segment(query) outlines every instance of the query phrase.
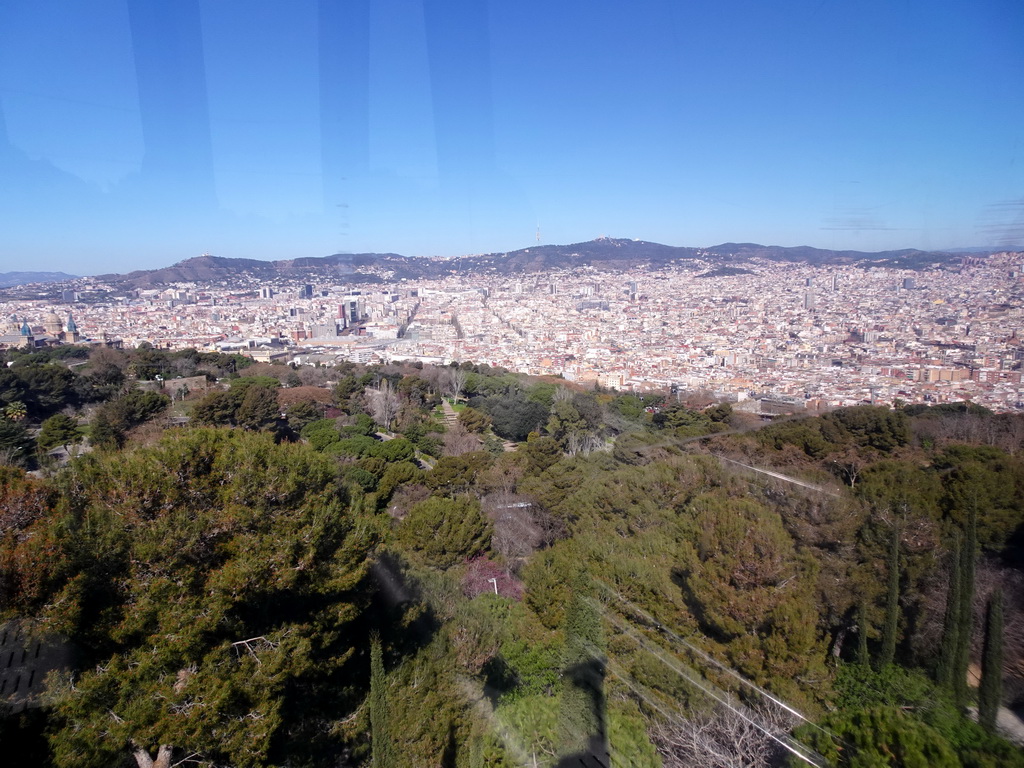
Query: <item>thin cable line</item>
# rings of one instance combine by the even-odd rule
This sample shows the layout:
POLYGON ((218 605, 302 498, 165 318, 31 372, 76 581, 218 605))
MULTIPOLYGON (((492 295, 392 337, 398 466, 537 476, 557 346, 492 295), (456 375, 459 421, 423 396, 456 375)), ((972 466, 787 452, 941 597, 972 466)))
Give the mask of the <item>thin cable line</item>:
POLYGON ((600 580, 594 580, 599 584, 607 589, 621 602, 643 617, 648 623, 668 636, 677 643, 682 645, 703 660, 729 675, 742 684, 754 690, 804 722, 813 725, 814 723, 800 712, 751 681, 672 631, 652 616, 635 604, 625 598, 606 583, 600 580))
MULTIPOLYGON (((637 695, 658 711, 670 721, 674 713, 669 713, 641 689, 642 684, 623 670, 619 665, 613 662, 608 662, 608 667, 614 675, 637 695)), ((749 718, 745 717, 742 713, 726 704, 729 709, 790 752, 806 762, 821 768, 828 764, 815 762, 814 758, 803 754, 796 748, 779 740, 775 735, 749 718)), ((677 711, 674 716, 681 716, 677 711)), ((811 754, 816 756, 816 752, 811 754)))
POLYGON ((774 734, 743 711, 732 704, 728 694, 717 689, 709 683, 700 679, 693 671, 681 666, 677 661, 667 658, 664 650, 652 645, 620 619, 608 616, 610 621, 635 639, 640 645, 688 682, 719 703, 803 761, 818 768, 826 768, 827 764, 821 756, 788 736, 781 737, 774 734))
POLYGON ((681 645, 707 663, 715 667, 796 717, 801 721, 833 739, 845 744, 845 741, 813 721, 794 708, 716 659, 709 654, 678 635, 634 603, 625 598, 607 583, 599 579, 593 581, 603 587, 612 594, 615 598, 641 616, 652 626, 668 636, 671 640, 681 645))

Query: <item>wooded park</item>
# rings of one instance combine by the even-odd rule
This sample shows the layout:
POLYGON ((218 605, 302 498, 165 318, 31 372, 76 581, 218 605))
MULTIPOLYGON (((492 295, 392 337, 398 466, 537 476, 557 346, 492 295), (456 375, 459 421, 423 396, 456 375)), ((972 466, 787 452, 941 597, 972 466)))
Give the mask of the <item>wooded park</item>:
POLYGON ((1024 418, 971 405, 865 405, 768 421, 702 393, 624 393, 588 389, 557 379, 519 376, 483 365, 290 367, 212 353, 67 348, 7 353, 0 370, 0 750, 4 764, 47 766, 458 766, 928 766, 1018 768, 1024 704, 1024 418), (33 668, 29 640, 61 649, 58 662, 33 668), (171 389, 162 383, 186 376, 206 385, 171 389))

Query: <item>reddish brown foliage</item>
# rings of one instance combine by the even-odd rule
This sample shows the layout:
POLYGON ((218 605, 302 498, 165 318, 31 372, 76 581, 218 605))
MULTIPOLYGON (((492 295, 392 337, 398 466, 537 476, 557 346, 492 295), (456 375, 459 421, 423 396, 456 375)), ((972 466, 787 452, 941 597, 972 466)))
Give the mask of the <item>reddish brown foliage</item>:
POLYGON ((486 593, 494 593, 496 587, 498 595, 515 600, 521 600, 523 592, 522 582, 507 573, 505 568, 499 564, 484 557, 478 557, 467 561, 465 573, 463 577, 463 593, 470 597, 474 597, 486 593))
POLYGON ((0 467, 0 534, 10 531, 22 530, 46 513, 52 503, 51 494, 43 484, 22 474, 19 470, 7 467, 0 467))
POLYGON ((278 403, 284 410, 290 405, 304 401, 326 404, 331 404, 333 397, 331 391, 320 387, 310 386, 300 386, 298 387, 283 388, 276 390, 278 403))

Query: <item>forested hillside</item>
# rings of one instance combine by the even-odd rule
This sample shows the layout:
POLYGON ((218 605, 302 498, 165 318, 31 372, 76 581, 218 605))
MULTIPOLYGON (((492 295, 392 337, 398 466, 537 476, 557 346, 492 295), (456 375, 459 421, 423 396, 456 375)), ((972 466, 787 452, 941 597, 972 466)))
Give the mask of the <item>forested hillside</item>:
POLYGON ((556 379, 530 379, 483 366, 294 368, 195 352, 66 348, 57 352, 11 353, 0 370, 0 705, 0 748, 7 764, 47 766, 572 766, 1024 766, 1024 755, 996 725, 1002 707, 1024 707, 1024 418, 971 407, 861 407, 768 423, 703 396, 635 395, 585 390, 556 379), (40 682, 18 637, 37 638, 67 651, 40 682))

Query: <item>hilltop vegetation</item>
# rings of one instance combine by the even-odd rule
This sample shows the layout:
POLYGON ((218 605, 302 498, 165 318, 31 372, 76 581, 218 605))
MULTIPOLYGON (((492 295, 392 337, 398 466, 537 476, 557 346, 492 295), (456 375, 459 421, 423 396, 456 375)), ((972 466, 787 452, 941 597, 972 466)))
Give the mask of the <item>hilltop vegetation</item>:
POLYGON ((44 706, 0 717, 4 750, 38 766, 265 765, 467 766, 570 765, 590 755, 624 766, 802 765, 792 750, 812 749, 834 766, 1023 766, 1022 753, 994 733, 992 703, 1024 704, 1024 471, 1022 418, 973 407, 854 408, 768 424, 708 399, 586 391, 552 379, 530 379, 483 366, 299 368, 251 364, 239 358, 146 349, 15 356, 0 372, 5 465, 0 473, 0 619, 29 619, 78 648, 74 667, 50 678, 44 706), (208 374, 211 388, 183 392, 173 377, 208 374), (55 445, 83 454, 61 467, 47 452, 55 445), (759 474, 742 466, 768 467, 805 485, 759 474), (980 699, 981 725, 964 714, 980 699))

